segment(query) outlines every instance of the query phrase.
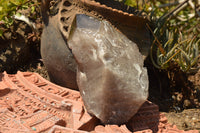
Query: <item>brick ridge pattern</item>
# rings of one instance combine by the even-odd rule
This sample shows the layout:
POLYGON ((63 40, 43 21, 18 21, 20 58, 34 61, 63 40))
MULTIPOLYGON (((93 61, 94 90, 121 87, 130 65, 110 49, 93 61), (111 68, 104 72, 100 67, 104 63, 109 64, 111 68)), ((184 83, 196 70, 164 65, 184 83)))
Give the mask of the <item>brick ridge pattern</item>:
POLYGON ((17 74, 8 74, 5 72, 0 74, 0 132, 5 133, 14 132, 21 133, 31 133, 29 132, 37 133, 41 132, 56 133, 85 133, 89 132, 96 133, 114 133, 118 132, 123 133, 129 133, 133 132, 140 133, 150 133, 154 132, 165 133, 199 133, 195 130, 187 131, 179 130, 175 125, 171 125, 167 122, 167 118, 163 114, 159 113, 158 106, 153 103, 146 101, 135 116, 131 120, 125 124, 120 126, 116 125, 102 125, 97 118, 90 116, 85 109, 79 92, 77 91, 62 87, 54 84, 41 77, 38 73, 22 72, 18 71, 17 74))

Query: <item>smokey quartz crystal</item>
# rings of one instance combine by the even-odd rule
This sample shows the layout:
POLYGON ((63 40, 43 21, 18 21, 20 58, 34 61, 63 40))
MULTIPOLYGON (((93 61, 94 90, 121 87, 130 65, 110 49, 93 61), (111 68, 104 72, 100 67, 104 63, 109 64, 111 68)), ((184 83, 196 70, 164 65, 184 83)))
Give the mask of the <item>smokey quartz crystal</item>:
POLYGON ((148 80, 147 69, 143 67, 143 59, 141 54, 136 44, 128 39, 128 38, 114 28, 106 21, 98 21, 100 20, 81 14, 79 14, 75 17, 71 31, 69 36, 68 43, 76 60, 78 66, 77 75, 77 83, 82 97, 87 110, 91 114, 95 116, 100 119, 103 123, 108 124, 121 124, 127 122, 130 118, 136 114, 141 105, 144 103, 148 96, 148 80))

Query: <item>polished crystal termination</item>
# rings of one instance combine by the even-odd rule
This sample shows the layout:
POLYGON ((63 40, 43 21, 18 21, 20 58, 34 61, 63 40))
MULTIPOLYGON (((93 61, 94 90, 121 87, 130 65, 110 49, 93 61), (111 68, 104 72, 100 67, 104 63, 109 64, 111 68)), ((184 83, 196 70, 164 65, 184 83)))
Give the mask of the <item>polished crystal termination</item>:
POLYGON ((103 123, 120 124, 127 122, 137 112, 140 107, 148 97, 148 77, 146 68, 143 67, 143 59, 141 54, 138 49, 137 45, 129 40, 129 39, 119 32, 112 27, 108 22, 104 21, 100 21, 91 17, 82 14, 78 14, 74 20, 72 29, 71 30, 68 42, 70 48, 71 48, 78 65, 77 76, 77 82, 85 105, 88 112, 100 119, 103 123))

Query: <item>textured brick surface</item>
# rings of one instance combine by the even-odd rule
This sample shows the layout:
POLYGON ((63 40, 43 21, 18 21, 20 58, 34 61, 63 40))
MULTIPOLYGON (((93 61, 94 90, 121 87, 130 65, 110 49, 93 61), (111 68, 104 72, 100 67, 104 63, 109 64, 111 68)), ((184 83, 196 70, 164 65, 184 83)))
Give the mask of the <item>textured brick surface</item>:
MULTIPOLYGON (((44 79, 36 73, 24 72, 19 72, 14 75, 10 75, 5 72, 0 75, 0 132, 4 133, 13 132, 25 133, 34 132, 64 133, 83 133, 87 132, 100 133, 127 133, 131 132, 142 133, 150 133, 155 132, 166 133, 187 132, 185 131, 179 130, 174 126, 170 125, 167 121, 166 117, 158 112, 158 106, 148 101, 145 102, 138 112, 129 122, 125 124, 120 126, 116 125, 101 125, 98 119, 89 115, 84 108, 79 92, 58 86, 44 79)), ((194 133, 199 131, 186 131, 194 133)))

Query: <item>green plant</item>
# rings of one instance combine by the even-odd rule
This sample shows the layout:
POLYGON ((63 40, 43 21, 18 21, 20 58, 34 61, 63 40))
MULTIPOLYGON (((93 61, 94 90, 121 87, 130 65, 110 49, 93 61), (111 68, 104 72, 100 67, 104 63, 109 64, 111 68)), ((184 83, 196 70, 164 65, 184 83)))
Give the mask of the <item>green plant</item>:
MULTIPOLYGON (((25 9, 31 8, 31 12, 34 12, 35 10, 35 1, 31 0, 1 0, 0 3, 0 26, 3 25, 7 27, 5 28, 8 28, 13 24, 14 20, 14 16, 16 15, 20 16, 21 14, 18 12, 17 11, 25 9)), ((0 36, 2 36, 3 32, 3 31, 0 27, 0 36)))
MULTIPOLYGON (((192 68, 196 63, 198 59, 199 55, 199 42, 200 40, 197 41, 196 37, 195 37, 191 39, 184 39, 186 40, 181 39, 176 42, 173 42, 173 39, 168 39, 168 41, 162 46, 162 50, 159 49, 158 50, 156 45, 156 61, 155 60, 153 57, 153 53, 155 45, 153 44, 151 47, 151 49, 150 56, 155 67, 156 67, 159 69, 166 69, 170 67, 171 67, 172 63, 177 63, 182 71, 187 72, 192 69, 192 68), (182 40, 184 41, 181 41, 182 40)), ((172 34, 172 36, 168 38, 174 38, 172 34)), ((159 45, 161 45, 160 43, 159 45)))
POLYGON ((154 66, 160 69, 166 69, 170 68, 174 64, 178 64, 182 71, 187 72, 192 69, 192 68, 198 60, 200 48, 199 46, 200 42, 200 11, 199 7, 200 5, 199 1, 183 0, 174 0, 166 1, 160 0, 156 1, 150 0, 143 0, 142 2, 137 0, 125 0, 125 4, 136 7, 146 13, 149 17, 155 28, 153 28, 148 25, 147 26, 152 33, 154 38, 151 48, 150 56, 154 66))

